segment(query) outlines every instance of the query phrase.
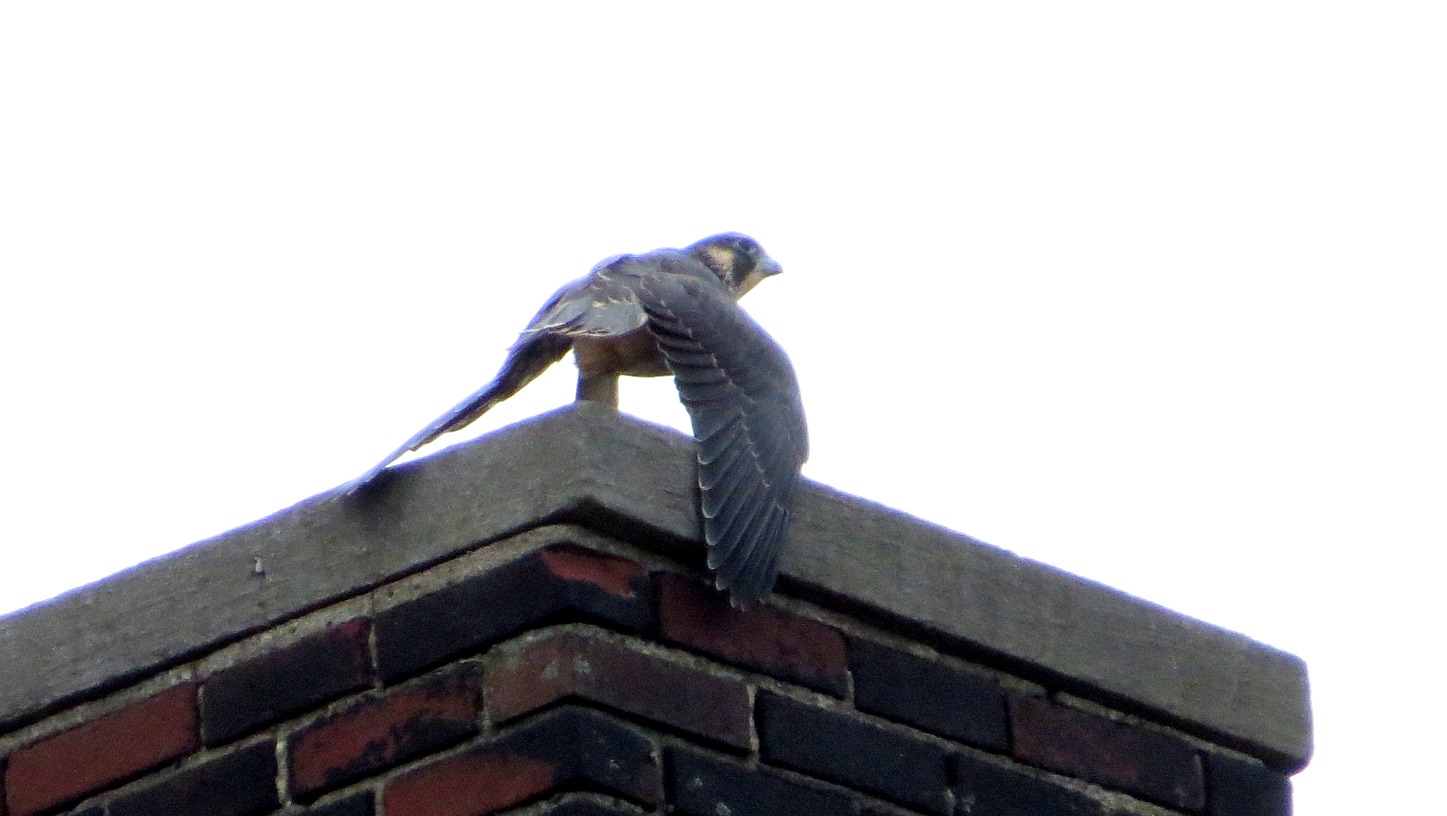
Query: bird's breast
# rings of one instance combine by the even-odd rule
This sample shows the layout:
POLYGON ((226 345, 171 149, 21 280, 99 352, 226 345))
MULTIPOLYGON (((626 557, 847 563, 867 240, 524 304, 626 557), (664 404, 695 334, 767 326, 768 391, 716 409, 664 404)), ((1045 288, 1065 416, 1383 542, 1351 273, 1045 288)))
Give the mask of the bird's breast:
POLYGON ((579 370, 591 374, 613 374, 633 376, 662 376, 671 373, 653 338, 646 329, 640 328, 620 335, 604 337, 579 337, 574 340, 575 359, 579 370))

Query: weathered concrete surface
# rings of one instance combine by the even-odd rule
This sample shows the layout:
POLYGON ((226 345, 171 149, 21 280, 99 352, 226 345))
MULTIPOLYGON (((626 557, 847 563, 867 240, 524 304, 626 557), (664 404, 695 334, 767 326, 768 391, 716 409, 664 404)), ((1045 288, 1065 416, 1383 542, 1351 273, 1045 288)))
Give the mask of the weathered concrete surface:
MULTIPOLYGON (((579 404, 506 429, 401 468, 367 501, 325 493, 264 520, 122 573, 0 621, 0 730, 99 689, 110 688, 308 610, 357 593, 522 529, 567 519, 661 550, 689 547, 688 560, 702 561, 690 440, 597 406, 579 404)), ((1025 670, 1068 681, 1067 686, 1158 715, 1261 757, 1281 769, 1303 766, 1311 750, 1306 670, 1299 658, 880 506, 810 484, 803 490, 781 573, 790 590, 976 646, 1025 670)))

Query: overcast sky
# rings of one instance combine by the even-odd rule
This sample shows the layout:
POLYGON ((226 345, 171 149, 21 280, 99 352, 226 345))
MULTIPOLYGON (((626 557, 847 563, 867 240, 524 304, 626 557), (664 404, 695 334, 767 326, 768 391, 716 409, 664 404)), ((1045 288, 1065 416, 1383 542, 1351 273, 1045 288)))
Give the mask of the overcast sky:
MULTIPOLYGON (((0 5, 0 253, 6 465, 0 611, 16 609, 268 514, 349 479, 492 375, 515 334, 556 287, 611 254, 682 245, 723 229, 753 233, 786 269, 744 301, 794 358, 813 435, 806 475, 1304 656, 1312 672, 1318 754, 1296 785, 1299 814, 1403 813, 1431 797, 1446 719, 1435 691, 1443 642, 1438 559, 1447 536, 1443 278, 1447 268, 1447 29, 1438 3, 1101 3, 899 4, 867 14, 832 4, 506 4, 244 3, 0 5)), ((449 444, 570 401, 574 374, 564 365, 449 444)), ((626 382, 622 409, 647 419, 687 427, 670 382, 626 382)))

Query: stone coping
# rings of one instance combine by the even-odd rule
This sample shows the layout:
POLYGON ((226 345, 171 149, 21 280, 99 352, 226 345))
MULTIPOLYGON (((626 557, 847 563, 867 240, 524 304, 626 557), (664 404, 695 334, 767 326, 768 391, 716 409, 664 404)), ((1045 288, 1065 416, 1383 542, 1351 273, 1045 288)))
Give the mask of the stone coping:
MULTIPOLYGON (((698 565, 703 560, 690 439, 600 406, 580 402, 400 467, 367 496, 324 493, 261 520, 0 619, 0 731, 28 722, 60 707, 150 674, 205 651, 525 529, 563 521, 581 524, 698 565)), ((781 572, 782 591, 991 656, 1016 671, 1043 677, 1066 691, 1159 718, 1248 752, 1285 771, 1302 767, 1311 754, 1311 731, 1306 669, 1301 659, 1244 637, 867 501, 805 481, 781 572)))

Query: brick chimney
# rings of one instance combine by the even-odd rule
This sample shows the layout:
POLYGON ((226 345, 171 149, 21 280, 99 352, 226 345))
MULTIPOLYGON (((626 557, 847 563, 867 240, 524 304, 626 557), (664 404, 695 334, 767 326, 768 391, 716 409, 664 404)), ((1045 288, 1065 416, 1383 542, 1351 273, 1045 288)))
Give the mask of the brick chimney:
POLYGON ((1305 666, 1297 657, 817 484, 803 489, 775 600, 746 612, 732 609, 705 584, 689 439, 583 403, 404 466, 370 504, 331 493, 0 621, 0 816, 70 813, 97 816, 308 814, 315 816, 467 816, 471 814, 746 814, 1044 816, 1064 814, 1279 816, 1290 812, 1288 775, 1306 764, 1311 746, 1305 666))

